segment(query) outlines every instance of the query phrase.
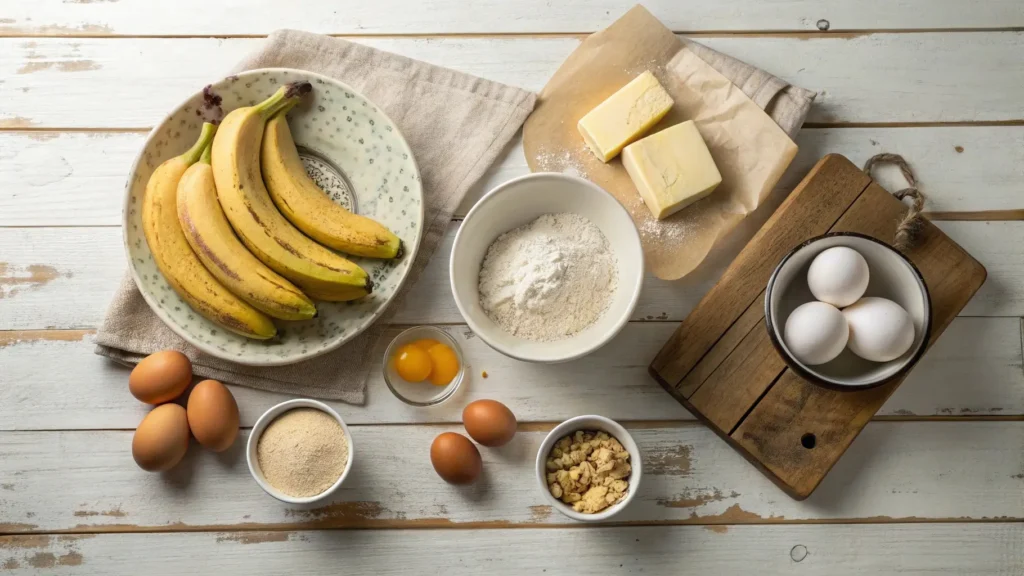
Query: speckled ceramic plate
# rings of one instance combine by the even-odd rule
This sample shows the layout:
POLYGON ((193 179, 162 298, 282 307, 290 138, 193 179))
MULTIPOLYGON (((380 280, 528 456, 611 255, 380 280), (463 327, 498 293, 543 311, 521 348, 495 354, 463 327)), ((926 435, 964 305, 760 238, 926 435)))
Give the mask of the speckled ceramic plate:
POLYGON ((141 209, 145 186, 154 169, 164 161, 187 150, 198 137, 202 122, 196 111, 203 98, 199 91, 168 115, 149 136, 129 174, 123 216, 124 237, 131 272, 148 305, 178 335, 210 355, 248 365, 281 365, 297 362, 336 349, 363 331, 382 314, 405 280, 418 250, 425 217, 421 181, 411 150, 393 122, 369 100, 339 81, 308 72, 288 69, 267 69, 245 72, 213 84, 213 90, 222 97, 225 113, 238 107, 254 105, 268 97, 283 84, 303 80, 311 81, 315 90, 288 117, 291 130, 309 173, 334 201, 384 224, 403 240, 407 252, 398 262, 350 257, 370 274, 375 285, 372 295, 350 303, 317 302, 318 318, 300 322, 276 321, 280 335, 269 341, 252 340, 226 331, 193 311, 171 288, 156 267, 142 230, 141 209))

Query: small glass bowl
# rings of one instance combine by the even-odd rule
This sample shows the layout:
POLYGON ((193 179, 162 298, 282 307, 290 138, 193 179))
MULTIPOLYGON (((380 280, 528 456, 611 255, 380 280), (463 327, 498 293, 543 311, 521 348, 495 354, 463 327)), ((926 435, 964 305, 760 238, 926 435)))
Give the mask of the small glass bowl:
POLYGON ((404 331, 394 338, 385 352, 382 364, 384 379, 391 392, 401 401, 412 406, 426 407, 439 405, 453 396, 463 381, 467 369, 460 345, 448 332, 434 326, 417 326, 404 331), (436 340, 450 347, 456 354, 459 364, 459 371, 447 386, 435 386, 428 381, 416 383, 407 382, 399 376, 393 362, 393 357, 399 348, 414 341, 427 338, 436 340))

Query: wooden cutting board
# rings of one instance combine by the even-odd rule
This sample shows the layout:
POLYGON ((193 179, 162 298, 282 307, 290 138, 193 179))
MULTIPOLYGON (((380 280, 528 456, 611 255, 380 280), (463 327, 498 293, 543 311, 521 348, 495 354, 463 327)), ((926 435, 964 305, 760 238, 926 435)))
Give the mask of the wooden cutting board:
MULTIPOLYGON (((764 290, 775 267, 785 254, 807 239, 829 232, 858 232, 889 243, 907 207, 878 185, 842 155, 830 155, 822 158, 754 237, 667 342, 649 367, 650 374, 673 396, 796 500, 807 498, 903 379, 869 390, 839 391, 822 388, 801 378, 787 366, 769 340, 764 320, 764 290)), ((934 225, 926 221, 912 248, 905 253, 921 272, 930 291, 933 317, 929 348, 985 281, 986 269, 934 225)))

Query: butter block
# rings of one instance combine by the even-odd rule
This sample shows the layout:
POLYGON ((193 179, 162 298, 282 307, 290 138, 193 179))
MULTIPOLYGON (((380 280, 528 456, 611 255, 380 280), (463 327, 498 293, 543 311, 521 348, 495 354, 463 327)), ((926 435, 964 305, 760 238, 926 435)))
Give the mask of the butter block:
POLYGON ((657 219, 664 219, 691 204, 711 194, 722 181, 721 175, 702 137, 692 120, 668 128, 629 145, 622 151, 622 162, 648 208, 657 219))
POLYGON ((584 116, 578 123, 578 129, 587 145, 596 156, 606 163, 615 157, 624 147, 637 139, 665 116, 673 105, 673 100, 650 71, 645 71, 584 116))

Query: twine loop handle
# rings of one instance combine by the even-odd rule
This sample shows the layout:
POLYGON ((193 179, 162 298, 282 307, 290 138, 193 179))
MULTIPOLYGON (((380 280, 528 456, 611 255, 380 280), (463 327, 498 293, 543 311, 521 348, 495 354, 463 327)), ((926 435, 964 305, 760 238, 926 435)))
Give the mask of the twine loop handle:
POLYGON ((918 182, 909 165, 901 155, 890 153, 880 153, 868 159, 864 166, 863 171, 870 176, 873 166, 889 164, 897 166, 908 183, 907 187, 892 194, 899 200, 910 199, 910 205, 908 211, 898 224, 893 241, 893 247, 902 252, 912 246, 915 237, 922 227, 923 219, 921 215, 926 199, 925 194, 918 189, 918 182))

